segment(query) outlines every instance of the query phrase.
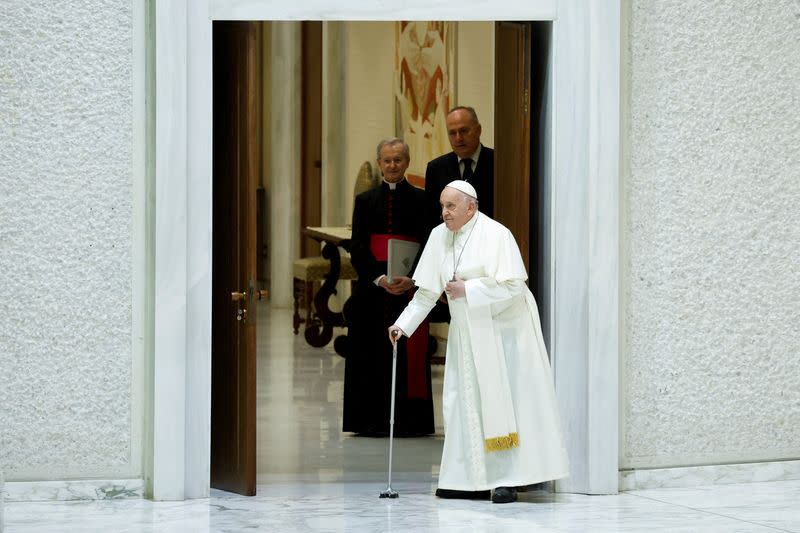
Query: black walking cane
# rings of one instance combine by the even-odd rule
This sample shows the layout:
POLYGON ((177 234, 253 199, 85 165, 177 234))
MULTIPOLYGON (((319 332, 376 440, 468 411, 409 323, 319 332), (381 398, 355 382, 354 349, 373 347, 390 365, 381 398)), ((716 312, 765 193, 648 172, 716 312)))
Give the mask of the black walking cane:
POLYGON ((395 403, 396 372, 397 360, 397 346, 399 331, 395 330, 391 332, 393 348, 392 382, 391 389, 390 418, 389 445, 388 488, 381 492, 379 498, 398 498, 399 494, 391 488, 392 468, 393 446, 393 431, 395 403))

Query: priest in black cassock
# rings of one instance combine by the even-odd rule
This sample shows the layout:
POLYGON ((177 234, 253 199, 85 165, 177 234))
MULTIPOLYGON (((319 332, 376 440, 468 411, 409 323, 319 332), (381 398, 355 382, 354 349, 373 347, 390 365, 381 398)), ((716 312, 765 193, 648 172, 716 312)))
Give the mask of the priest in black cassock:
MULTIPOLYGON (((394 323, 413 295, 414 285, 410 270, 390 280, 387 276, 388 240, 395 239, 424 242, 426 230, 424 191, 413 186, 404 177, 410 161, 409 147, 402 139, 394 138, 380 142, 377 148, 377 162, 384 179, 379 186, 358 195, 355 200, 352 224, 351 261, 358 275, 350 302, 352 313, 349 317, 348 346, 345 369, 343 431, 369 436, 388 436, 389 427, 392 362, 392 344, 386 341, 385 329, 394 323)), ((428 329, 426 323, 410 338, 399 341, 398 349, 394 436, 418 436, 434 433, 434 424, 430 364, 427 352, 428 329)))

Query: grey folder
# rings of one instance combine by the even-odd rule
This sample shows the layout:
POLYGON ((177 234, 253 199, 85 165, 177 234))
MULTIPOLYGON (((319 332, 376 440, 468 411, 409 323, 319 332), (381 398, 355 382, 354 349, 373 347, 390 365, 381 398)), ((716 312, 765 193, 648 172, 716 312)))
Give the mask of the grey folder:
POLYGON ((390 279, 396 276, 407 276, 416 256, 420 246, 419 243, 407 241, 399 239, 388 239, 387 275, 390 279))

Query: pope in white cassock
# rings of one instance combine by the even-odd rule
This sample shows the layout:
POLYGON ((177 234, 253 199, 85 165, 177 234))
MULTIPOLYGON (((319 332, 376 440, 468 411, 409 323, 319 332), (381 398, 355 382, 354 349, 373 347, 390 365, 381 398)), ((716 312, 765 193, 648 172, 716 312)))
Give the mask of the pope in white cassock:
POLYGON ((442 292, 446 292, 451 316, 446 355, 443 395, 445 437, 436 496, 447 498, 487 499, 492 488, 491 500, 498 504, 517 500, 516 488, 568 476, 568 462, 561 431, 550 366, 542 335, 536 302, 525 283, 527 276, 519 249, 510 231, 501 224, 479 212, 475 189, 465 181, 457 180, 448 184, 440 195, 443 223, 433 229, 414 273, 414 280, 419 290, 389 331, 390 341, 395 334, 411 335, 425 318, 442 292))

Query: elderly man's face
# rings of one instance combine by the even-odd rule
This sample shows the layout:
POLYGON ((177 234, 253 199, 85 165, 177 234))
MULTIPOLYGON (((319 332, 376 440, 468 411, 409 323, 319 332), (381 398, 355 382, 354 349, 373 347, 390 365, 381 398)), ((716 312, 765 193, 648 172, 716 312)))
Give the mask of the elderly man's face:
POLYGON ((446 119, 446 125, 449 141, 453 150, 459 158, 471 157, 477 149, 480 142, 481 127, 479 123, 472 118, 471 114, 467 110, 459 109, 449 114, 446 119))
POLYGON ((452 231, 458 231, 469 221, 476 211, 475 204, 467 198, 465 194, 458 190, 450 187, 445 187, 440 196, 440 203, 442 211, 442 218, 447 228, 452 231))
POLYGON ((384 177, 387 182, 394 183, 398 182, 403 179, 405 173, 409 165, 410 161, 409 157, 405 154, 403 144, 384 145, 380 151, 380 156, 377 162, 384 177))

